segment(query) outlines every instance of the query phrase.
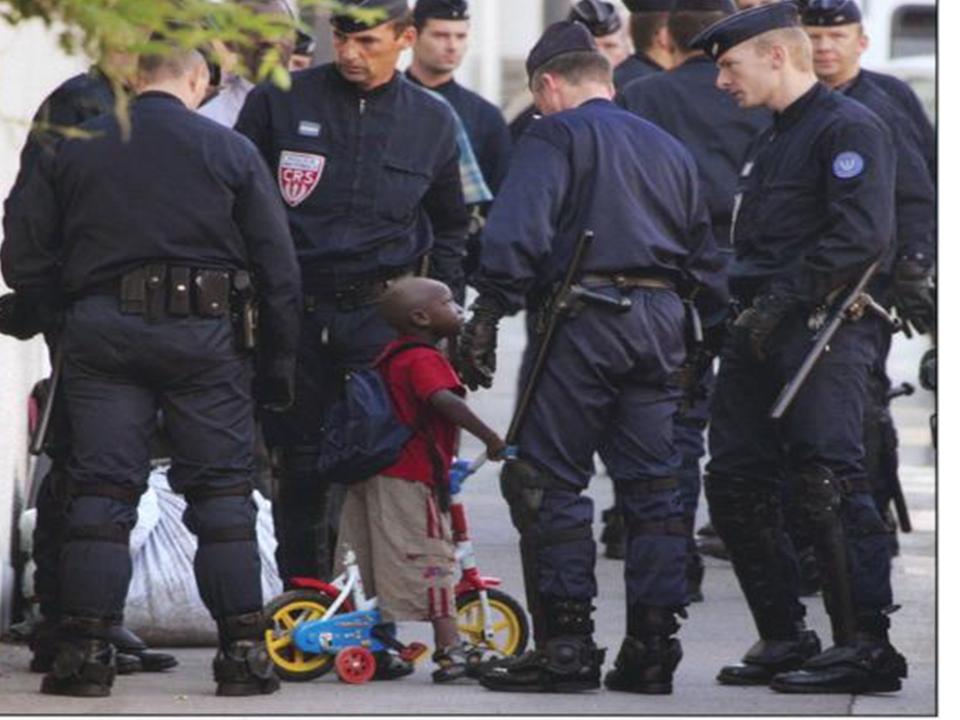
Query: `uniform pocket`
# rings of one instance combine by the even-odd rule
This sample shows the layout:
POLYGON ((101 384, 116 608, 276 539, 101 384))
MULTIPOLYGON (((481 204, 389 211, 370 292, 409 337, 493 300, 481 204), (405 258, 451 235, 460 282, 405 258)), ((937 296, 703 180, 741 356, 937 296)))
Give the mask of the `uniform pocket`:
POLYGON ((429 170, 414 158, 384 157, 376 202, 377 213, 382 217, 397 222, 411 222, 422 198, 429 188, 431 177, 429 170))

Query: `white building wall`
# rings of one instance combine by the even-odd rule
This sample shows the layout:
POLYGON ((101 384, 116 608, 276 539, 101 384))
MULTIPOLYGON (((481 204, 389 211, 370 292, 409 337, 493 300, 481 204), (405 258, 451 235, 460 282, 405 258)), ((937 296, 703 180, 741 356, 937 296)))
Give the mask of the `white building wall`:
MULTIPOLYGON (((0 198, 7 198, 19 167, 19 153, 27 135, 31 117, 46 95, 62 81, 83 69, 86 63, 76 58, 68 58, 57 48, 55 35, 40 23, 30 23, 14 29, 0 22, 0 198)), ((0 335, 0 630, 8 627, 14 586, 12 568, 12 540, 15 516, 24 493, 27 465, 26 400, 32 385, 47 372, 46 349, 41 339, 25 343, 0 335)), ((7 291, 0 280, 0 292, 7 291)))

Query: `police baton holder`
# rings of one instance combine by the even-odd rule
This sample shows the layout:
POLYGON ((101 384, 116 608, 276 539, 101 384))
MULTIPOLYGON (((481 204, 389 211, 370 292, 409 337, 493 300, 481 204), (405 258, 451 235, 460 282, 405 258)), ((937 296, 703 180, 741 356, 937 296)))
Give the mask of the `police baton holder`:
POLYGON ((30 454, 38 456, 43 452, 48 432, 53 409, 55 403, 63 365, 63 342, 60 338, 56 343, 52 365, 52 370, 43 407, 37 428, 31 439, 29 450, 30 454))
POLYGON ((815 366, 840 327, 844 322, 859 320, 867 311, 877 315, 891 326, 895 332, 901 328, 900 323, 889 315, 865 290, 879 266, 879 260, 868 267, 855 286, 834 309, 815 337, 813 346, 804 359, 799 369, 783 388, 770 412, 770 419, 780 420, 789 408, 815 366))
MULTIPOLYGON (((573 292, 585 256, 594 239, 594 232, 586 229, 581 236, 576 246, 563 281, 552 299, 549 315, 543 332, 540 337, 536 356, 507 433, 505 440, 508 445, 514 445, 537 388, 560 319, 570 309, 572 304, 583 295, 583 289, 578 287, 578 292, 573 292)), ((604 302, 618 302, 602 295, 604 302)))

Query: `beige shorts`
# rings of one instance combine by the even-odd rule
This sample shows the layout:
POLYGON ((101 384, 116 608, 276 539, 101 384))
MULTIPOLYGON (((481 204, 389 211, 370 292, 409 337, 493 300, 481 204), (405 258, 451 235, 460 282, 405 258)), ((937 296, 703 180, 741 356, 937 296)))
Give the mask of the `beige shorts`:
POLYGON ((422 483, 378 475, 348 487, 339 524, 339 539, 336 558, 338 573, 342 571, 344 552, 348 547, 355 552, 367 597, 378 597, 378 606, 385 622, 410 620, 425 621, 455 616, 454 590, 455 546, 452 537, 449 514, 440 512, 431 489, 422 483))

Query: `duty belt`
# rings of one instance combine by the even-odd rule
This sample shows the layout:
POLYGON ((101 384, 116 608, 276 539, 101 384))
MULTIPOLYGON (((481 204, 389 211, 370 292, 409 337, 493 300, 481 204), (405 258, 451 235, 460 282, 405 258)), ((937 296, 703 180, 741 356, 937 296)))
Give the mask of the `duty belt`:
POLYGON ((304 293, 304 304, 308 312, 313 310, 318 303, 326 303, 334 305, 337 310, 344 311, 354 310, 377 303, 393 282, 400 278, 412 276, 412 271, 406 270, 399 270, 396 274, 388 277, 360 278, 344 281, 331 281, 330 285, 325 287, 319 286, 306 289, 304 293))
POLYGON ((617 273, 606 274, 600 273, 586 273, 580 279, 579 283, 585 287, 604 287, 613 286, 619 289, 633 289, 638 288, 675 290, 675 284, 665 277, 645 274, 617 273))
POLYGON ((165 316, 180 317, 196 316, 210 318, 224 317, 231 312, 231 294, 243 284, 250 285, 250 273, 219 268, 199 268, 157 263, 143 266, 127 272, 122 276, 88 287, 76 294, 75 299, 93 295, 104 295, 118 298, 120 313, 144 316, 149 322, 154 322, 165 316))

